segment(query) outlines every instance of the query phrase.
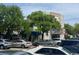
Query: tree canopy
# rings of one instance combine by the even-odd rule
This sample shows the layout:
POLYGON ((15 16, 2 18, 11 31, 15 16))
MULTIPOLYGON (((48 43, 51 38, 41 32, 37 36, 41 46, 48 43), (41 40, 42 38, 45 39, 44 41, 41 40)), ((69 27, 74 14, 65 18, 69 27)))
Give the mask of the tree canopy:
POLYGON ((27 16, 27 19, 31 20, 30 21, 30 23, 32 27, 35 26, 38 28, 34 31, 39 32, 43 33, 42 34, 42 40, 44 36, 44 32, 48 32, 49 30, 54 28, 55 29, 60 29, 61 25, 60 24, 56 19, 55 16, 50 15, 45 13, 41 11, 35 11, 37 12, 32 12, 31 14, 27 16))
POLYGON ((71 35, 75 34, 74 33, 74 27, 68 24, 64 24, 64 26, 66 33, 70 34, 71 35))
POLYGON ((41 11, 35 11, 37 12, 33 12, 29 15, 28 16, 27 18, 30 20, 31 20, 31 24, 34 25, 36 25, 38 29, 37 31, 47 31, 51 29, 51 28, 60 29, 60 24, 56 19, 54 16, 50 15, 47 14, 41 11))
POLYGON ((7 31, 10 30, 8 31, 19 30, 21 28, 23 19, 23 16, 19 7, 15 6, 10 6, 0 5, 0 25, 1 23, 0 28, 1 33, 2 31, 5 32, 3 31, 7 31))

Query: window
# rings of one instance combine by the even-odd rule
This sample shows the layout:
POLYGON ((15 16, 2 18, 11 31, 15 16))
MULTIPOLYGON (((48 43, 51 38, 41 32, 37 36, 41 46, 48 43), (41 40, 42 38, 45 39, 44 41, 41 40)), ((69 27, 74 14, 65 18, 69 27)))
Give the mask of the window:
POLYGON ((58 34, 52 34, 52 39, 55 38, 60 38, 60 35, 58 34))
POLYGON ((7 42, 12 42, 9 40, 4 40, 7 42))
POLYGON ((50 54, 50 50, 47 49, 49 48, 43 48, 39 50, 35 53, 42 54, 49 55, 50 54))
POLYGON ((65 53, 59 50, 50 48, 43 48, 41 49, 36 52, 35 53, 47 55, 65 55, 65 53))
POLYGON ((55 55, 67 55, 65 53, 57 49, 52 49, 52 53, 55 55))

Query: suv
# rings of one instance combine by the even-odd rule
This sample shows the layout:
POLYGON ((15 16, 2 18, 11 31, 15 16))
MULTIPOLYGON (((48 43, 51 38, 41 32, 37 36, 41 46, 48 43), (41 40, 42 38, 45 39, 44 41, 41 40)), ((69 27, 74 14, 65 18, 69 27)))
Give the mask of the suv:
POLYGON ((12 47, 21 47, 22 48, 29 47, 33 44, 31 42, 27 42, 24 40, 16 40, 12 41, 12 47))
POLYGON ((11 44, 10 40, 4 39, 0 39, 0 48, 2 49, 6 48, 10 48, 11 44))

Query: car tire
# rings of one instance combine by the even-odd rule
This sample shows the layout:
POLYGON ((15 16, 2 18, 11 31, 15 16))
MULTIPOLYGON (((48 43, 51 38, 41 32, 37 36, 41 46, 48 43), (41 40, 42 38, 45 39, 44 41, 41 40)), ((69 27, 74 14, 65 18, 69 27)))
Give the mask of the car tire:
POLYGON ((25 45, 21 45, 21 48, 25 48, 25 45))
POLYGON ((0 49, 4 49, 5 47, 2 45, 0 45, 0 49))

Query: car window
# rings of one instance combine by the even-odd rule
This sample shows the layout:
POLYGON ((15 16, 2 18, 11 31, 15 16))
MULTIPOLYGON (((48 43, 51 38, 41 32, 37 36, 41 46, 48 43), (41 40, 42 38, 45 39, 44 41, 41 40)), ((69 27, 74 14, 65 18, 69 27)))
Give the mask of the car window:
POLYGON ((48 55, 65 55, 65 53, 61 51, 56 49, 47 48, 43 48, 41 49, 36 52, 35 53, 48 55))
POLYGON ((4 40, 7 42, 12 42, 9 40, 4 40))
POLYGON ((3 42, 1 39, 0 42, 3 42))
POLYGON ((23 42, 19 40, 18 40, 14 40, 11 42, 23 42))
POLYGON ((65 53, 57 49, 52 49, 52 53, 55 55, 67 55, 65 53))
POLYGON ((21 41, 16 41, 19 42, 23 42, 21 41))
POLYGON ((55 40, 61 40, 59 39, 52 39, 55 40))
POLYGON ((50 50, 47 49, 47 48, 43 48, 39 50, 35 53, 42 54, 49 55, 50 54, 50 50))

